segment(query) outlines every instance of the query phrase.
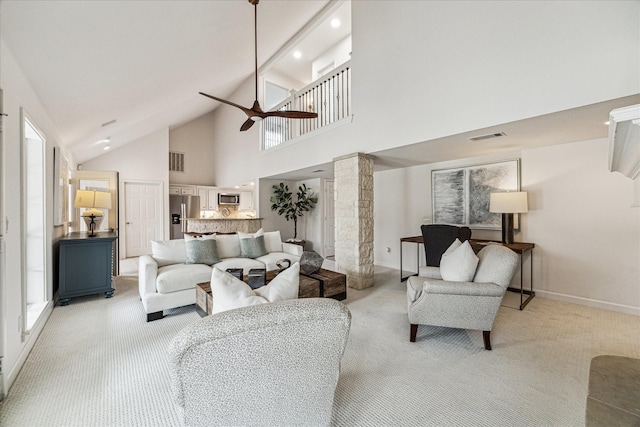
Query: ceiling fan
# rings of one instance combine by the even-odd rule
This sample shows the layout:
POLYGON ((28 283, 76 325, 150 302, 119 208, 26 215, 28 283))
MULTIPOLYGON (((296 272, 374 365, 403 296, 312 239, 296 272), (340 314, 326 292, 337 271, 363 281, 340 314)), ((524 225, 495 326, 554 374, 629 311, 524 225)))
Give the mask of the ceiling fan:
POLYGON ((248 0, 254 7, 254 42, 255 76, 255 101, 250 109, 229 101, 201 92, 199 94, 218 101, 238 108, 246 114, 248 118, 242 125, 239 131, 245 131, 252 127, 254 123, 267 117, 278 117, 300 119, 317 118, 317 113, 298 111, 270 111, 264 112, 261 108, 258 101, 258 74, 257 51, 257 6, 260 0, 248 0))

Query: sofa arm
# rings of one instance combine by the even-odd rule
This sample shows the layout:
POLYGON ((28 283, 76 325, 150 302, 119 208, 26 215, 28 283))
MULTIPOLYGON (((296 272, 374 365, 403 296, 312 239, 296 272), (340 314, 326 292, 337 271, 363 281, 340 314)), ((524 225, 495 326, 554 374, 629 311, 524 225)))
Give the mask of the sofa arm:
POLYGON ((303 247, 299 245, 285 242, 283 242, 282 245, 283 252, 301 257, 303 253, 303 247))
POLYGON ((461 282, 441 280, 437 280, 425 279, 423 287, 423 291, 427 293, 434 294, 462 295, 477 296, 502 297, 506 289, 494 283, 468 282, 461 282))
POLYGON ((420 266, 419 268, 418 275, 419 277, 423 277, 431 279, 437 279, 442 280, 442 278, 439 267, 427 266, 420 266))
POLYGON ((139 257, 139 269, 138 276, 140 297, 143 299, 145 294, 156 293, 156 281, 158 269, 158 264, 150 255, 143 255, 139 257))

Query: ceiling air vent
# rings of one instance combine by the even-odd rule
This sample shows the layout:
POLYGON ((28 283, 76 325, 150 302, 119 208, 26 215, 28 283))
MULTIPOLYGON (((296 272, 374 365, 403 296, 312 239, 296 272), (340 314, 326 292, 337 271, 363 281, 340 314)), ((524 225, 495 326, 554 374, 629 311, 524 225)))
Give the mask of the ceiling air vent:
POLYGON ((503 132, 497 132, 499 133, 494 133, 482 135, 477 136, 469 138, 469 140, 474 141, 479 141, 505 136, 507 135, 503 132))
POLYGON ((169 172, 185 172, 184 164, 184 160, 185 154, 178 152, 169 152, 169 172))

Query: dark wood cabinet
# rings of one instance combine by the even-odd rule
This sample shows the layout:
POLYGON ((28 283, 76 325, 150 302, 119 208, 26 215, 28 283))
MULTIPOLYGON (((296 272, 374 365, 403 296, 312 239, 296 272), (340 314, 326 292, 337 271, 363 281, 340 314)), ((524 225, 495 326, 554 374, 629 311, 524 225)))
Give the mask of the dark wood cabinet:
POLYGON ((88 237, 86 233, 71 233, 59 239, 58 268, 59 289, 58 299, 59 305, 67 305, 72 297, 90 295, 104 292, 107 299, 113 295, 112 279, 115 247, 117 237, 116 233, 100 233, 94 237, 88 237))

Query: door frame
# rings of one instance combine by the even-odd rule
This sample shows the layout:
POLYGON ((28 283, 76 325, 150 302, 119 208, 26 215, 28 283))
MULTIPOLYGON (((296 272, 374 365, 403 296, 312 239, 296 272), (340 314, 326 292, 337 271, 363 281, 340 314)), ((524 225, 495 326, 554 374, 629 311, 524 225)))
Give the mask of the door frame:
MULTIPOLYGON (((139 180, 127 179, 122 181, 121 186, 122 184, 121 192, 123 199, 122 208, 123 216, 123 220, 126 221, 128 208, 127 203, 126 186, 127 184, 140 185, 152 185, 157 187, 160 198, 157 202, 160 208, 160 212, 159 219, 161 227, 161 238, 164 239, 167 232, 167 225, 165 219, 165 211, 169 208, 164 204, 168 203, 164 188, 164 182, 155 180, 139 180)), ((121 235, 121 255, 120 259, 124 259, 128 257, 127 250, 127 243, 126 222, 124 227, 123 227, 121 235)))
MULTIPOLYGON (((4 307, 5 279, 5 255, 6 251, 5 238, 5 212, 4 208, 5 204, 4 183, 5 178, 4 176, 6 168, 3 166, 0 172, 0 307, 4 307)), ((3 361, 5 353, 4 344, 6 335, 5 326, 5 322, 6 310, 0 310, 0 402, 4 399, 5 393, 5 379, 3 365, 3 361)), ((0 87, 0 165, 4 165, 4 120, 5 116, 3 106, 3 91, 0 87)))

